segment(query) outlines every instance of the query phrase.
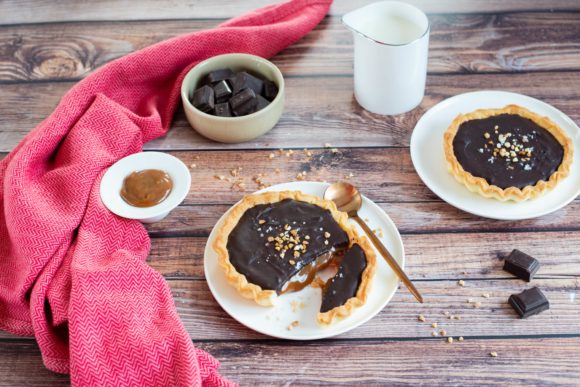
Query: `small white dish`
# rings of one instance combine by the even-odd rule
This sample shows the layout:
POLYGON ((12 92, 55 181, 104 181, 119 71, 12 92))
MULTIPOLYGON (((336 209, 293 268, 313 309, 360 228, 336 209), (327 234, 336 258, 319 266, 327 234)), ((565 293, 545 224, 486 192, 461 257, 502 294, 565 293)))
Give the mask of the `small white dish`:
MULTIPOLYGON (((399 279, 377 251, 377 270, 371 285, 371 291, 365 305, 355 310, 352 315, 327 327, 317 325, 316 318, 321 302, 321 290, 309 286, 299 292, 280 295, 273 307, 263 307, 250 300, 244 298, 226 281, 224 272, 218 265, 217 256, 212 247, 216 232, 229 210, 220 219, 214 227, 207 241, 204 256, 204 271, 209 288, 217 302, 229 315, 242 324, 260 333, 278 338, 294 340, 312 340, 326 338, 338 335, 355 328, 369 320, 382 310, 392 298, 399 286, 399 279), (289 331, 288 326, 295 321, 299 321, 298 325, 289 331)), ((388 215, 375 203, 363 196, 363 204, 359 214, 364 219, 368 219, 369 226, 373 229, 382 228, 384 234, 380 238, 400 264, 404 268, 404 251, 402 239, 395 225, 388 215)), ((304 193, 321 197, 329 184, 317 182, 291 182, 273 186, 258 192, 271 191, 298 190, 304 193)), ((365 235, 363 231, 353 222, 361 235, 365 235)))
POLYGON ((153 223, 163 219, 184 200, 189 191, 191 184, 191 175, 186 165, 177 158, 168 154, 160 152, 141 152, 126 157, 113 164, 103 176, 100 187, 100 196, 105 206, 112 212, 121 217, 138 220, 144 223, 153 223), (120 194, 125 177, 134 172, 148 169, 156 169, 165 171, 169 174, 173 182, 173 189, 167 198, 157 205, 146 208, 134 207, 125 202, 120 194))
POLYGON ((515 93, 500 91, 477 91, 454 96, 439 103, 426 112, 417 123, 412 134, 410 146, 412 162, 418 174, 423 181, 435 194, 448 203, 464 211, 484 217, 502 220, 518 220, 539 217, 560 209, 576 198, 580 192, 580 129, 567 115, 550 105, 534 98, 515 93), (573 141, 575 149, 575 153, 570 175, 551 191, 535 199, 522 202, 509 201, 505 202, 486 198, 471 192, 464 186, 456 181, 448 171, 443 148, 443 134, 456 116, 461 113, 466 113, 483 108, 500 108, 509 104, 518 104, 538 114, 548 117, 562 128, 573 141))

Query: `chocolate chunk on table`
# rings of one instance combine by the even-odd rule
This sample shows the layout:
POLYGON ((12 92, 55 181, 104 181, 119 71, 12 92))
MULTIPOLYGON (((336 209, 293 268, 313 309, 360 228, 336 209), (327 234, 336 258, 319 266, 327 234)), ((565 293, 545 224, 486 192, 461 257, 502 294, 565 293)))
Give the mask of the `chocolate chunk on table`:
POLYGON ((228 102, 223 102, 225 103, 220 103, 215 105, 215 107, 214 111, 216 116, 225 117, 232 117, 232 113, 228 102))
POLYGON ((515 248, 505 260, 503 269, 513 274, 519 278, 528 282, 530 282, 533 277, 540 267, 540 263, 534 258, 516 249, 515 248))
POLYGON ((262 94, 267 100, 271 101, 276 97, 278 93, 278 89, 275 83, 271 81, 267 80, 264 80, 264 84, 262 94))
POLYGON ((509 299, 510 304, 520 316, 522 318, 526 318, 540 313, 549 309, 549 302, 539 288, 535 287, 524 291, 522 293, 511 295, 509 299))
POLYGON ((236 94, 231 98, 229 102, 231 106, 232 111, 236 116, 240 116, 249 114, 253 113, 256 106, 258 102, 255 92, 250 88, 246 88, 236 94))
POLYGON ((213 84, 233 77, 234 75, 233 71, 232 70, 228 68, 223 68, 225 69, 221 69, 215 70, 209 73, 206 77, 206 82, 209 83, 213 84))
POLYGON ((207 113, 213 110, 215 104, 214 97, 214 91, 211 86, 205 85, 194 91, 191 102, 196 108, 202 111, 207 113))
POLYGON ((213 86, 213 88, 215 95, 215 102, 219 104, 220 103, 227 102, 232 95, 232 91, 227 81, 226 80, 222 80, 217 83, 213 86))
POLYGON ((232 84, 233 94, 235 95, 243 91, 243 89, 249 88, 249 89, 253 90, 256 95, 261 94, 264 86, 264 81, 261 80, 246 72, 243 71, 236 74, 235 75, 232 80, 232 84))

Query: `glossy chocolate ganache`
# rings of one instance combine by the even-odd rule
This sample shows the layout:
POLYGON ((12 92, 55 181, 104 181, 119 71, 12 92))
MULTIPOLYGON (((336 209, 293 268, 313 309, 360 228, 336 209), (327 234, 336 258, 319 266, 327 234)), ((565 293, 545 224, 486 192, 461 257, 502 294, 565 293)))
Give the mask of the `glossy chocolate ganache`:
POLYGON ((563 162, 564 150, 562 146, 550 132, 529 119, 515 114, 502 114, 486 118, 466 121, 460 125, 453 141, 454 154, 464 170, 470 173, 474 176, 483 178, 490 184, 505 189, 509 187, 516 187, 522 189, 528 185, 533 186, 540 180, 547 181, 563 162))
POLYGON ((328 281, 324 289, 322 304, 320 310, 323 313, 331 310, 336 307, 343 305, 351 298, 356 296, 360 284, 362 280, 362 275, 367 265, 367 261, 364 251, 358 244, 354 244, 346 253, 341 263, 335 276, 328 281))
POLYGON ((334 219, 329 211, 316 205, 291 199, 287 199, 279 202, 254 206, 246 211, 228 237, 227 247, 230 261, 239 273, 245 275, 248 281, 268 290, 275 290, 278 294, 288 291, 298 290, 312 281, 317 270, 327 264, 335 252, 343 250, 348 246, 349 240, 346 233, 334 219))

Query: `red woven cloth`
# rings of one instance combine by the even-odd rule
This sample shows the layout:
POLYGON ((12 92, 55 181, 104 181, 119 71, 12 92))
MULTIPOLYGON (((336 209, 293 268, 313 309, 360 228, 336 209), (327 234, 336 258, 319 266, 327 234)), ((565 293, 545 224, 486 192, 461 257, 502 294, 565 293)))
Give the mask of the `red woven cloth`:
POLYGON ((207 353, 195 348, 176 311, 169 287, 162 277, 145 263, 151 245, 146 231, 140 223, 115 216, 104 207, 99 196, 99 184, 104 171, 117 160, 142 149, 144 143, 166 133, 178 103, 181 81, 188 70, 199 61, 215 55, 230 52, 245 52, 268 58, 299 39, 318 24, 327 12, 331 0, 295 0, 285 3, 266 7, 231 20, 212 30, 197 32, 165 41, 112 62, 79 83, 66 94, 54 112, 27 136, 0 164, 0 328, 18 335, 36 336, 46 367, 55 372, 70 373, 72 384, 86 386, 130 385, 134 386, 207 385, 230 385, 217 372, 219 363, 207 353))

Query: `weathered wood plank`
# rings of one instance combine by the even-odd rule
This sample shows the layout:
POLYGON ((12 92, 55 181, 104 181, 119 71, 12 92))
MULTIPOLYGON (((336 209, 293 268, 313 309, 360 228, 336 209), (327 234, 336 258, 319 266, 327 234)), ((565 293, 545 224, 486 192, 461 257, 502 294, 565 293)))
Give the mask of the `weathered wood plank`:
MULTIPOLYGON (((408 146, 413 126, 426 110, 447 97, 466 92, 482 89, 500 89, 522 93, 541 99, 557 107, 576 121, 580 123, 580 90, 573 85, 580 84, 580 72, 563 72, 559 73, 538 73, 470 75, 432 75, 428 77, 426 96, 418 108, 406 114, 387 117, 366 112, 354 100, 352 92, 352 77, 287 78, 287 100, 284 114, 279 123, 272 131, 255 140, 240 144, 220 144, 205 139, 191 129, 182 112, 177 113, 171 131, 165 136, 146 144, 146 149, 243 149, 291 147, 296 148, 323 146, 327 142, 339 147, 380 146, 408 146)), ((74 83, 5 84, 0 88, 0 152, 10 151, 23 137, 53 110, 62 96, 74 83)))
MULTIPOLYGON (((227 0, 218 0, 210 2, 198 0, 159 2, 152 0, 145 0, 129 6, 127 3, 110 0, 94 2, 88 6, 84 3, 71 2, 63 0, 56 1, 42 0, 4 0, 0 5, 0 24, 38 23, 70 21, 86 21, 183 19, 216 18, 228 18, 276 2, 271 0, 257 0, 232 2, 227 0)), ((580 9, 579 3, 574 0, 553 0, 548 3, 542 0, 516 0, 508 1, 494 0, 482 2, 475 0, 444 0, 440 1, 420 0, 409 1, 429 13, 473 13, 519 11, 543 11, 576 10, 580 9)), ((341 15, 349 11, 373 2, 375 0, 358 0, 354 1, 336 0, 331 8, 330 13, 334 15, 341 15)))
MULTIPOLYGON (((563 276, 574 276, 580 279, 580 262, 577 255, 580 250, 580 232, 487 233, 483 234, 473 233, 403 235, 406 257, 406 270, 410 278, 418 280, 447 280, 489 278, 514 278, 511 274, 504 271, 502 258, 517 248, 539 259, 542 265, 537 276, 549 278, 563 276)), ((173 278, 186 277, 203 278, 203 256, 207 238, 203 237, 179 237, 175 238, 153 238, 152 249, 148 260, 149 264, 164 275, 173 278)))
MULTIPOLYGON (((580 375, 577 365, 580 345, 580 338, 547 338, 545 339, 493 340, 468 339, 461 343, 445 344, 441 339, 412 341, 365 341, 343 342, 327 341, 308 343, 298 343, 277 341, 264 343, 213 343, 193 342, 196 346, 209 352, 221 362, 221 374, 242 385, 270 386, 295 385, 349 385, 360 384, 369 385, 418 384, 521 385, 552 384, 575 385, 580 375), (499 354, 495 358, 490 356, 491 351, 499 354)), ((37 346, 30 342, 15 342, 0 347, 0 365, 2 369, 3 381, 6 385, 55 386, 68 385, 67 377, 42 370, 40 353, 37 346)))
MULTIPOLYGON (((502 232, 576 231, 580 231, 580 225, 577 220, 577 215, 580 211, 580 202, 576 201, 556 212, 539 218, 516 221, 500 221, 483 218, 464 212, 445 203, 433 202, 379 203, 379 205, 393 220, 402 234, 417 233, 494 232, 502 232)), ((166 219, 146 226, 152 237, 174 236, 207 236, 217 221, 228 209, 229 205, 199 205, 189 206, 185 205, 177 208, 166 219)))
MULTIPOLYGON (((305 180, 316 181, 325 181, 348 180, 360 188, 362 193, 375 202, 419 202, 439 200, 422 182, 413 168, 408 149, 404 148, 343 148, 339 150, 325 149, 310 150, 313 156, 307 156, 303 150, 298 150, 288 157, 277 151, 246 150, 242 152, 216 151, 192 152, 188 151, 170 152, 189 166, 196 165, 190 169, 193 183, 190 191, 183 203, 187 205, 233 204, 242 198, 244 194, 253 192, 262 187, 256 180, 268 185, 301 180, 300 173, 306 173, 305 180), (237 181, 243 183, 244 192, 236 185, 237 181), (235 178, 230 174, 242 168, 235 178), (278 155, 271 159, 269 154, 278 155)), ((490 222, 491 226, 501 222, 490 222)), ((458 184, 457 189, 464 189, 458 184)))
MULTIPOLYGON (((580 335, 580 310, 576 296, 580 285, 580 278, 566 279, 535 279, 532 286, 539 286, 549 299, 551 306, 549 311, 525 320, 520 319, 507 302, 509 295, 520 292, 530 286, 519 280, 468 280, 465 287, 458 286, 456 281, 429 281, 416 283, 426 301, 423 305, 418 304, 406 289, 399 289, 389 304, 375 318, 357 328, 338 337, 342 339, 373 338, 431 338, 432 332, 444 329, 447 335, 455 337, 486 337, 542 335, 580 335), (480 308, 475 308, 473 303, 467 303, 468 298, 481 303, 480 308), (420 313, 426 317, 426 322, 419 322, 417 318, 420 313), (454 316, 461 316, 459 320, 449 318, 445 313, 454 316), (433 322, 439 323, 437 329, 430 327, 433 322), (485 293, 489 293, 489 298, 481 297, 485 293)), ((204 280, 169 280, 180 317, 193 340, 224 340, 267 339, 264 335, 257 333, 242 325, 229 316, 215 301, 204 280)), ((0 331, 0 339, 15 337, 0 331)), ((283 298, 278 302, 289 302, 283 298)))
MULTIPOLYGON (((451 15, 431 15, 430 55, 428 71, 432 74, 537 71, 580 70, 580 13, 511 13, 507 14, 451 15)), ((0 29, 0 81, 45 80, 78 80, 102 64, 149 45, 175 36, 203 29, 213 28, 219 22, 206 20, 194 21, 173 21, 84 23, 56 24, 9 27, 0 29)), ((352 75, 352 33, 344 27, 338 17, 326 19, 303 39, 280 53, 273 60, 286 76, 313 75, 352 75)))

